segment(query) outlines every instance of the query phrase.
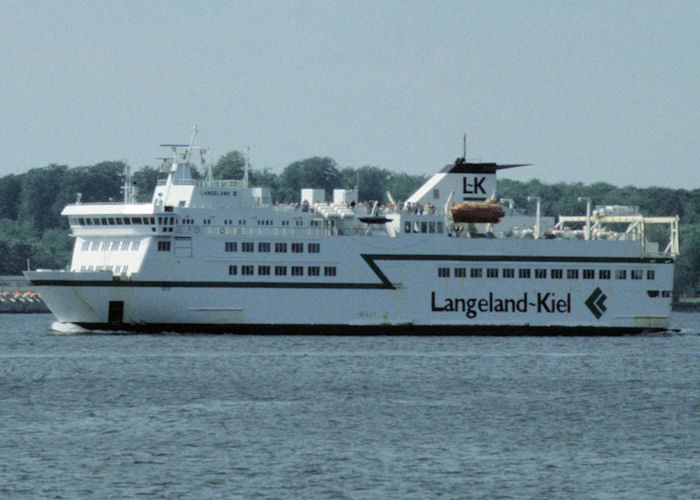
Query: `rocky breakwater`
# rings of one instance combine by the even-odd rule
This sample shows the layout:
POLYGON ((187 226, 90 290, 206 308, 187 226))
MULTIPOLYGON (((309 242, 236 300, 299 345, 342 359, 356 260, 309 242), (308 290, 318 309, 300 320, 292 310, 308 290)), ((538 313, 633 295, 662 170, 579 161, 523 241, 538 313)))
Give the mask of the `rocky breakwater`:
POLYGON ((49 311, 41 298, 39 293, 33 290, 29 282, 23 276, 0 276, 0 313, 45 313, 49 311))

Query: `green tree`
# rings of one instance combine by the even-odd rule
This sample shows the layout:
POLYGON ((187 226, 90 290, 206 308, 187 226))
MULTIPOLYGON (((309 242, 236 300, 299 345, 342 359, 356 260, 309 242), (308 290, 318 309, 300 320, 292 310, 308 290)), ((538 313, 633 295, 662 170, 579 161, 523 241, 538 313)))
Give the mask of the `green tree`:
POLYGON ((68 167, 64 165, 57 165, 53 164, 47 167, 30 169, 22 178, 19 210, 18 215, 27 231, 39 234, 45 229, 55 227, 60 227, 63 223, 60 216, 60 211, 55 209, 56 201, 62 191, 62 186, 68 167))
POLYGON ((281 201, 287 202, 298 201, 300 194, 302 188, 307 188, 324 189, 328 200, 332 189, 339 188, 342 184, 342 177, 336 163, 333 159, 326 157, 314 157, 292 163, 285 168, 280 176, 280 193, 281 201))
POLYGON ((132 175, 131 182, 136 191, 136 201, 141 202, 148 202, 152 200, 153 194, 159 178, 161 175, 158 169, 148 166, 144 166, 132 175))
POLYGON ((214 179, 236 180, 244 178, 245 162, 245 155, 238 151, 231 151, 220 157, 216 164, 212 168, 212 175, 214 179))
POLYGON ((700 224, 694 224, 692 225, 681 225, 680 230, 680 255, 677 261, 675 269, 674 292, 676 299, 681 296, 686 296, 693 297, 700 296, 700 224))
POLYGON ((384 202, 386 199, 386 195, 392 175, 391 171, 372 166, 363 166, 356 171, 359 181, 359 186, 358 199, 361 201, 375 201, 384 202))
POLYGON ((9 175, 4 177, 0 178, 0 218, 16 219, 18 212, 18 202, 21 196, 21 177, 14 175, 9 175))

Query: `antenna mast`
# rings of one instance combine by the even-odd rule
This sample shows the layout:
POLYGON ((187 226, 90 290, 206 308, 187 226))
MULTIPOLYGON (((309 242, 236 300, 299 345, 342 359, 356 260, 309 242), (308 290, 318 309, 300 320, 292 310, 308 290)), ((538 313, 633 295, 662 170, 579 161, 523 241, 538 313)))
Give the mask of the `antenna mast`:
POLYGON ((464 133, 463 138, 463 158, 466 162, 466 133, 464 133))

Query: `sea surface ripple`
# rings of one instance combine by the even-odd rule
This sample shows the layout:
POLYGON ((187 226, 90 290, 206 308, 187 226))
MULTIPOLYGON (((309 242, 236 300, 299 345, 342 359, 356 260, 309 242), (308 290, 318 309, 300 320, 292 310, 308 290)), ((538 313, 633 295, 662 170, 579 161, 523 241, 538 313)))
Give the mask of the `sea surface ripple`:
POLYGON ((384 337, 83 334, 72 330, 53 331, 51 315, 0 315, 0 498, 104 498, 125 497, 192 498, 699 498, 700 490, 700 314, 681 313, 674 316, 675 333, 619 337, 384 337))

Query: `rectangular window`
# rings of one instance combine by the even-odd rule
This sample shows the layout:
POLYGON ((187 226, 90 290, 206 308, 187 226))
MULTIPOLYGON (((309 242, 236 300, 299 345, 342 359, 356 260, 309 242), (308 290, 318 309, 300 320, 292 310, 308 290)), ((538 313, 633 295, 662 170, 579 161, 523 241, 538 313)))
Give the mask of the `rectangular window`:
POLYGON ((157 248, 158 251, 167 252, 171 251, 170 250, 170 241, 164 241, 160 240, 162 241, 158 241, 157 248))
POLYGON ((655 278, 655 271, 653 270, 647 270, 647 280, 654 280, 655 278))
POLYGON ((309 243, 308 246, 308 252, 311 253, 319 253, 320 251, 320 244, 318 243, 309 243))
POLYGON ((259 242, 258 245, 258 252, 270 252, 271 246, 272 245, 268 242, 259 242))
POLYGON ((466 268, 455 268, 454 271, 454 276, 460 278, 465 278, 466 276, 466 268))
POLYGON ((278 276, 286 276, 287 272, 287 270, 286 266, 275 266, 275 275, 278 276))
POLYGON ((130 245, 129 241, 123 241, 121 244, 121 251, 126 251, 128 250, 130 245))
POLYGON ((88 241, 83 241, 82 247, 82 251, 87 251, 89 250, 90 242, 88 241))
POLYGON ((519 278, 525 279, 529 279, 531 275, 530 269, 528 268, 520 268, 518 274, 519 278))
POLYGON ((405 221, 404 226, 404 232, 406 233, 410 233, 411 231, 411 222, 409 221, 405 221))
POLYGON ((237 252, 237 242, 228 241, 230 242, 225 242, 225 251, 228 252, 237 252))
POLYGON ((450 276, 450 269, 446 267, 441 267, 439 268, 438 269, 438 277, 446 278, 450 276))
POLYGON ((515 275, 514 270, 513 268, 504 268, 502 274, 503 278, 514 278, 515 275))
POLYGON ((553 279, 562 279, 563 277, 563 270, 561 269, 552 269, 550 272, 550 277, 553 279))
POLYGON ((242 242, 241 248, 242 252, 253 252, 254 250, 254 243, 252 242, 242 242))
POLYGON ((266 265, 261 265, 259 266, 258 267, 258 275, 265 276, 270 275, 270 266, 266 265))
POLYGON ((336 276, 336 267, 334 266, 325 266, 324 269, 324 276, 336 276))
POLYGON ((428 225, 429 231, 429 233, 435 233, 435 222, 429 222, 429 227, 428 225))
POLYGON ((304 272, 303 271, 304 268, 301 266, 292 266, 291 269, 291 275, 294 276, 303 276, 304 272))
POLYGON ((283 242, 279 242, 275 243, 275 252, 278 253, 286 253, 287 251, 287 244, 283 242))
POLYGON ((630 275, 631 279, 634 280, 639 280, 643 279, 643 271, 641 270, 631 270, 630 275))
POLYGON ((437 222, 437 232, 441 234, 442 232, 443 234, 443 222, 437 222))
POLYGON ((318 266, 309 266, 308 269, 308 275, 311 276, 320 276, 320 267, 318 266))
POLYGON ((302 253, 303 251, 303 243, 292 243, 291 246, 291 251, 294 253, 302 253))
POLYGON ((140 241, 133 241, 131 245, 131 251, 136 251, 139 249, 140 245, 140 241))
POLYGON ((609 270, 599 270, 598 275, 599 279, 604 280, 609 280, 611 277, 611 271, 609 270))
POLYGON ((584 269, 582 272, 583 279, 594 279, 595 275, 595 270, 589 269, 584 269))
POLYGON ((253 275, 254 273, 254 266, 250 265, 242 265, 241 268, 241 274, 244 275, 253 275))
POLYGON ((547 275, 547 269, 537 268, 535 270, 535 278, 538 279, 545 279, 547 275))
POLYGON ((471 268, 470 271, 470 277, 473 278, 481 278, 482 276, 482 269, 480 268, 471 268))
POLYGON ((626 270, 624 269, 619 269, 615 271, 615 279, 621 279, 619 280, 626 279, 626 270))
POLYGON ((578 269, 567 269, 567 273, 566 275, 567 279, 578 279, 579 273, 578 274, 578 269))
POLYGON ((487 268, 486 272, 487 278, 498 278, 499 274, 499 269, 497 268, 487 268))
POLYGON ((235 265, 229 265, 228 270, 229 275, 237 275, 237 266, 235 265))
POLYGON ((421 221, 421 232, 423 233, 427 233, 427 222, 425 221, 421 221))

